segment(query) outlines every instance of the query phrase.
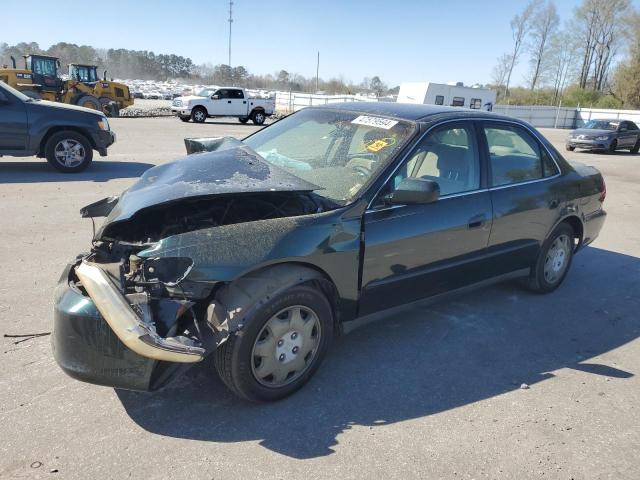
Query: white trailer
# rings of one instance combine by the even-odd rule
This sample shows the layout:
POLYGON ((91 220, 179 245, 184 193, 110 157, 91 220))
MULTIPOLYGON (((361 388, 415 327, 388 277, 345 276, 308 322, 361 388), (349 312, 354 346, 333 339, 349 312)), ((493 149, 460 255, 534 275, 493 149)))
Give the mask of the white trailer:
POLYGON ((471 87, 466 87, 459 83, 454 85, 429 82, 402 82, 396 102, 402 103, 429 104, 462 107, 476 109, 491 110, 496 100, 496 92, 490 89, 471 87))

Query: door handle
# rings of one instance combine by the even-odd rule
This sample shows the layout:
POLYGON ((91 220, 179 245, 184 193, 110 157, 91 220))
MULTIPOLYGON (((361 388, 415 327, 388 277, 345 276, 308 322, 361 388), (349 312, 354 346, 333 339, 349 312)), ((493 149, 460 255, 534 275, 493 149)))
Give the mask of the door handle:
POLYGON ((247 103, 246 99, 244 102, 243 100, 243 104, 246 104, 247 103))
POLYGON ((228 100, 228 103, 231 104, 232 103, 231 100, 228 100))
POLYGON ((468 228, 471 229, 479 228, 484 226, 486 222, 487 218, 485 214, 479 214, 469 219, 468 224, 468 228))

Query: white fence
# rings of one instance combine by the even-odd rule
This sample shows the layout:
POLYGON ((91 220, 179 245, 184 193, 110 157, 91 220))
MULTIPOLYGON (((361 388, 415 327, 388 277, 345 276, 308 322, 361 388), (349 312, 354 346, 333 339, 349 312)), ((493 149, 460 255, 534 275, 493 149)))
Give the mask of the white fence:
POLYGON ((512 116, 526 121, 539 128, 579 128, 592 118, 620 120, 620 119, 629 120, 640 124, 640 111, 636 110, 625 110, 603 109, 547 106, 520 106, 496 105, 493 109, 494 112, 512 116))
POLYGON ((370 101, 378 101, 374 98, 351 95, 335 95, 313 94, 277 91, 276 94, 276 110, 283 113, 291 113, 309 106, 316 106, 325 105, 331 103, 349 102, 370 101))
MULTIPOLYGON (((579 128, 592 118, 611 119, 619 120, 621 119, 630 120, 640 124, 640 110, 623 110, 544 106, 522 106, 496 105, 492 108, 494 112, 510 116, 524 120, 539 128, 579 128)), ((275 99, 277 112, 290 113, 306 107, 325 105, 330 103, 372 101, 378 101, 374 98, 351 95, 332 95, 299 93, 278 91, 275 99)), ((380 101, 388 101, 385 97, 380 101)))

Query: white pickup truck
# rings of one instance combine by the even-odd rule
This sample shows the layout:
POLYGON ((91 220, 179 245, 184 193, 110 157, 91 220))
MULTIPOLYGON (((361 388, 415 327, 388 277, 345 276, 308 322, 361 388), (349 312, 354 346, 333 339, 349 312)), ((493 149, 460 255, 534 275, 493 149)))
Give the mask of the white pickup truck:
POLYGON ((275 99, 252 98, 245 89, 234 87, 222 87, 215 89, 204 89, 198 95, 177 97, 173 101, 171 109, 182 121, 187 122, 191 120, 197 123, 203 123, 209 117, 237 117, 241 123, 245 123, 250 119, 257 125, 262 125, 267 117, 274 113, 275 105, 275 99))

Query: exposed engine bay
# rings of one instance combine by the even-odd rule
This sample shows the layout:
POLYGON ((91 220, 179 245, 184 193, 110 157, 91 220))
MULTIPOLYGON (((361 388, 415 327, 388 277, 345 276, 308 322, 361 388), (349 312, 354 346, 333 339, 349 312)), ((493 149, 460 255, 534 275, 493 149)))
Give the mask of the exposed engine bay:
POLYGON ((103 232, 103 239, 142 243, 151 243, 169 236, 205 228, 260 220, 303 215, 322 212, 332 207, 326 200, 310 192, 266 192, 264 193, 218 196, 206 198, 187 199, 142 210, 128 220, 111 224, 103 232))

